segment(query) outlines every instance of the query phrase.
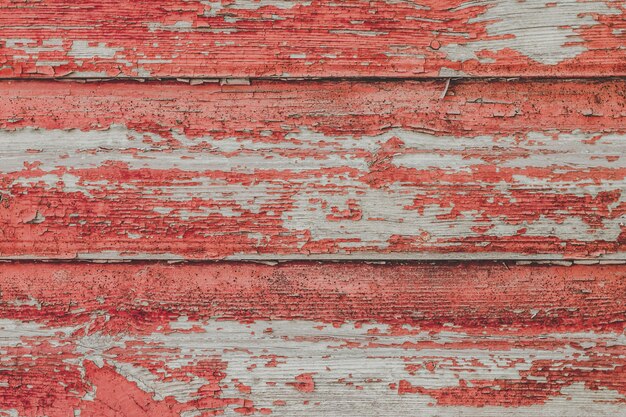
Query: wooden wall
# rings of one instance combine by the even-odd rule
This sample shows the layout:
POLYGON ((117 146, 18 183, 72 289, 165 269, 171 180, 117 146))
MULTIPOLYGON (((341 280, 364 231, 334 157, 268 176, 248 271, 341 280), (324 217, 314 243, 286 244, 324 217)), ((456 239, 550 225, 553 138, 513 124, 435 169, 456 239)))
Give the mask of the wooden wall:
POLYGON ((626 415, 626 106, 626 8, 623 1, 573 0, 337 0, 86 0, 0 0, 0 417, 155 416, 205 417, 218 415, 488 417, 626 415))

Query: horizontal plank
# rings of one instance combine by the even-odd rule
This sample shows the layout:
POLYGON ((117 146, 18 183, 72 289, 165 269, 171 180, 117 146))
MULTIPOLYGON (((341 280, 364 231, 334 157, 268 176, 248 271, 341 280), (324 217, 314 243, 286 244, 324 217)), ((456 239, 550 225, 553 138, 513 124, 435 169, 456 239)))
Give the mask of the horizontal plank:
POLYGON ((26 416, 190 416, 207 415, 362 416, 399 415, 401 411, 422 416, 530 416, 621 416, 626 398, 626 338, 626 267, 617 265, 575 266, 525 266, 490 263, 385 265, 290 263, 273 266, 237 263, 195 264, 72 264, 10 263, 0 267, 0 414, 26 416))
POLYGON ((501 0, 470 1, 466 0, 424 0, 420 2, 389 0, 320 1, 300 0, 146 0, 94 1, 45 0, 39 1, 3 0, 0 6, 0 77, 60 77, 83 78, 106 77, 183 77, 187 78, 316 77, 549 76, 626 76, 626 12, 622 1, 532 0, 519 1, 501 0))
POLYGON ((43 81, 0 83, 0 237, 0 257, 7 259, 41 258, 122 259, 561 259, 593 258, 624 259, 626 144, 626 83, 621 80, 602 82, 383 82, 259 82, 249 86, 188 85, 177 83, 131 83, 74 84, 43 81))

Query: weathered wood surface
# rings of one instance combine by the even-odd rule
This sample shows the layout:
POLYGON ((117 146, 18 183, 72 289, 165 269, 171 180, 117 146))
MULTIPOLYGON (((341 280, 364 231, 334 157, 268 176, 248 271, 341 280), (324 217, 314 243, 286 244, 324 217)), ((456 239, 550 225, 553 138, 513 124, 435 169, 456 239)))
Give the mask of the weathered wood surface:
POLYGON ((44 0, 40 1, 2 0, 0 4, 0 77, 219 77, 329 77, 516 76, 626 76, 626 10, 622 1, 574 0, 488 0, 484 1, 446 0, 399 1, 395 0, 364 1, 270 0, 146 0, 94 1, 44 0))
POLYGON ((601 82, 536 82, 478 81, 454 83, 436 82, 256 82, 249 86, 120 83, 85 84, 49 82, 6 82, 0 85, 0 222, 0 257, 5 258, 161 259, 394 258, 428 259, 497 258, 624 258, 626 85, 622 80, 601 82))
POLYGON ((102 416, 209 416, 213 415, 346 416, 414 415, 419 416, 618 416, 626 410, 625 266, 521 266, 490 263, 388 265, 295 263, 275 266, 229 263, 205 264, 61 264, 11 263, 0 267, 0 415, 29 417, 102 416))

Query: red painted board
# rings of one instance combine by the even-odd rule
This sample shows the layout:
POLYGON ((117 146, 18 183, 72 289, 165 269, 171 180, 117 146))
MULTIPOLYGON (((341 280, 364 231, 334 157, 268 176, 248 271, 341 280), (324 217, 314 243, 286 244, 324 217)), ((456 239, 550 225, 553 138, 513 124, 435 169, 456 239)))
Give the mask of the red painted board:
POLYGON ((378 1, 264 0, 90 0, 77 2, 69 0, 1 0, 0 5, 0 76, 8 78, 55 77, 85 78, 118 77, 158 78, 165 77, 201 78, 306 77, 465 77, 522 76, 585 77, 626 75, 626 24, 624 3, 620 1, 578 0, 490 0, 479 2, 464 0, 378 1))
POLYGON ((290 263, 273 266, 241 263, 161 264, 9 263, 0 267, 0 414, 26 416, 114 416, 265 415, 294 416, 326 415, 371 416, 409 414, 424 416, 523 416, 527 415, 618 416, 626 410, 626 349, 625 330, 626 272, 624 265, 525 266, 499 263, 389 264, 385 265, 290 263))
POLYGON ((233 86, 122 82, 87 84, 48 82, 5 82, 0 85, 0 257, 7 259, 36 258, 93 259, 530 259, 595 258, 620 259, 624 257, 626 118, 625 81, 582 81, 350 82, 255 82, 249 86, 233 86))

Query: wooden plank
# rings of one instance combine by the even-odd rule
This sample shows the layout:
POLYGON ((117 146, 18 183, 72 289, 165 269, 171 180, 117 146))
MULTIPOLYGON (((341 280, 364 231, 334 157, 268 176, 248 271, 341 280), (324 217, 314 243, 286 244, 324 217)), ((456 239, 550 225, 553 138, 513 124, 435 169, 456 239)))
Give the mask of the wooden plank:
POLYGON ((381 265, 292 263, 273 266, 235 263, 197 264, 72 264, 10 263, 0 267, 0 414, 11 416, 196 416, 200 415, 369 416, 408 414, 423 416, 530 416, 621 416, 626 406, 626 326, 626 266, 522 266, 491 263, 381 265))
POLYGON ((95 1, 43 0, 39 1, 3 0, 0 5, 0 77, 19 77, 145 77, 227 78, 238 77, 371 77, 496 76, 626 76, 626 10, 622 1, 532 0, 519 1, 501 0, 472 1, 464 0, 424 0, 420 2, 389 0, 330 1, 326 0, 145 0, 95 1))
POLYGON ((249 86, 120 83, 84 84, 49 82, 6 82, 0 85, 0 195, 0 257, 7 259, 39 258, 124 259, 501 259, 624 258, 624 223, 626 82, 619 80, 603 82, 412 82, 259 82, 249 86))

